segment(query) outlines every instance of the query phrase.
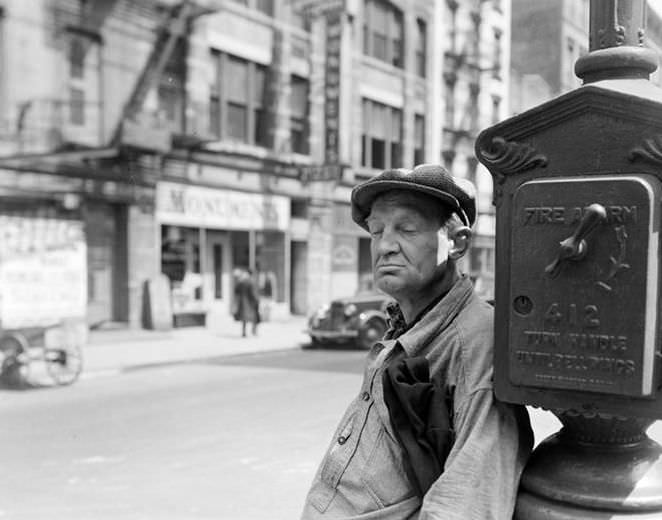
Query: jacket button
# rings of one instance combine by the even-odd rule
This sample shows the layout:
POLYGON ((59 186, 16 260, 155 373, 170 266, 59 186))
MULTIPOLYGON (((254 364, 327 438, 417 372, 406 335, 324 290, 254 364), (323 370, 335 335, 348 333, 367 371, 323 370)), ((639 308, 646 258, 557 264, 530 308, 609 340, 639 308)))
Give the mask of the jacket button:
POLYGON ((368 392, 364 392, 361 397, 365 401, 369 401, 370 399, 370 394, 368 392))
POLYGON ((342 445, 347 441, 346 437, 342 436, 339 436, 338 438, 338 442, 341 446, 342 445))

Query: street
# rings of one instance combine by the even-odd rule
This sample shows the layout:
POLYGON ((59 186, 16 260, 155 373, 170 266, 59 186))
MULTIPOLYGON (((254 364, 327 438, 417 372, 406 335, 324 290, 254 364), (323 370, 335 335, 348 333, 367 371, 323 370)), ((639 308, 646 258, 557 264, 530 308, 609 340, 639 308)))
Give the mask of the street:
MULTIPOLYGON (((162 519, 289 520, 297 518, 308 486, 343 409, 359 386, 364 352, 348 350, 295 350, 225 357, 159 367, 136 369, 116 375, 80 379, 74 386, 24 391, 0 390, 0 416, 4 419, 0 435, 2 470, 0 478, 0 517, 13 520, 70 519, 162 519)), ((551 414, 531 410, 537 441, 558 429, 558 422, 551 414)))
POLYGON ((4 419, 0 437, 2 469, 0 480, 0 517, 15 520, 66 519, 120 519, 208 518, 232 520, 292 519, 298 516, 305 493, 344 406, 358 388, 363 353, 354 351, 292 351, 244 356, 140 370, 109 377, 82 379, 70 387, 25 391, 0 390, 0 416, 4 419))

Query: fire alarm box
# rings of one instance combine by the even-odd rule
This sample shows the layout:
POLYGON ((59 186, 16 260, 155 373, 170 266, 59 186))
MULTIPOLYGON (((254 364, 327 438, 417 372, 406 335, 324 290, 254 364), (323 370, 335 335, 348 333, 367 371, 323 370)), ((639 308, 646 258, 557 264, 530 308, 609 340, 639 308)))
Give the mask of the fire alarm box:
POLYGON ((509 309, 501 314, 508 322, 496 325, 505 328, 507 343, 507 359, 501 360, 497 386, 508 387, 506 393, 514 394, 517 387, 550 391, 570 391, 650 399, 657 391, 656 368, 656 346, 658 327, 660 181, 652 175, 611 175, 540 178, 521 183, 513 193, 511 211, 508 302, 498 301, 509 309))

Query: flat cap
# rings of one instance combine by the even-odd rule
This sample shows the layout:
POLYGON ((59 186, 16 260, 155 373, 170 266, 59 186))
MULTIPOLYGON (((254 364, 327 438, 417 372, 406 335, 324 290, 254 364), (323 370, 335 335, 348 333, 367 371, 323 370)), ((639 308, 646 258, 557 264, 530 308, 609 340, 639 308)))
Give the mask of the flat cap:
POLYGON ((422 164, 411 170, 402 168, 385 170, 378 175, 354 187, 351 193, 351 203, 352 219, 360 226, 367 230, 365 222, 370 213, 375 198, 381 193, 391 190, 407 190, 425 193, 440 200, 444 204, 457 214, 464 224, 470 227, 474 224, 476 216, 475 189, 470 181, 453 177, 443 166, 434 164, 422 164))

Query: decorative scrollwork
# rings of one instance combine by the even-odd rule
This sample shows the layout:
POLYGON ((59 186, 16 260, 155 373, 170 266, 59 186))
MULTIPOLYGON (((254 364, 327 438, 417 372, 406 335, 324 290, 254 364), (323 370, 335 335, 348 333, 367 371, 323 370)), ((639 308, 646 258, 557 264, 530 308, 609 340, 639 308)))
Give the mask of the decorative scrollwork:
POLYGON ((628 234, 624 225, 616 226, 614 229, 619 247, 618 258, 610 254, 610 268, 605 280, 595 281, 596 285, 610 292, 612 291, 611 280, 617 276, 621 271, 630 269, 630 264, 626 263, 627 245, 628 234))
POLYGON ((609 28, 602 28, 598 30, 598 38, 599 48, 602 49, 614 46, 621 46, 625 44, 626 34, 625 27, 619 24, 615 24, 609 28))
POLYGON ((642 160, 657 164, 662 164, 662 135, 657 135, 657 136, 645 139, 642 145, 634 147, 629 153, 628 158, 631 162, 638 160, 642 160))
POLYGON ((643 47, 645 43, 645 29, 643 28, 639 28, 638 31, 638 42, 639 46, 643 47))
POLYGON ((481 149, 480 151, 483 161, 489 165, 495 168, 498 182, 502 183, 506 175, 528 170, 537 166, 546 167, 549 160, 545 155, 538 153, 536 149, 529 145, 506 140, 501 137, 494 137, 491 142, 490 150, 481 149))

